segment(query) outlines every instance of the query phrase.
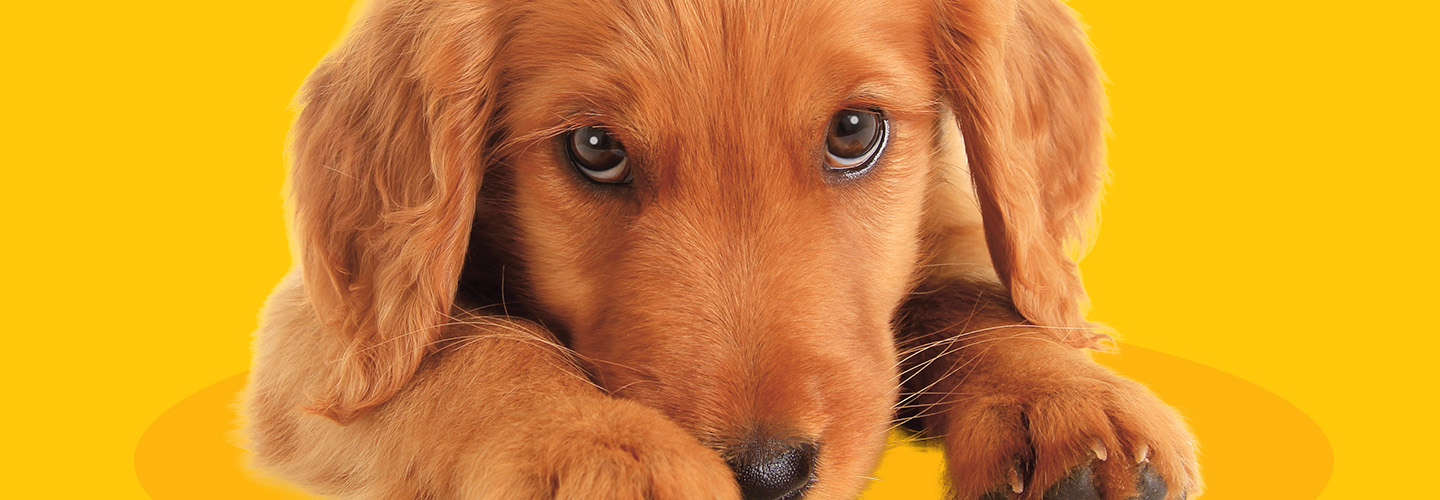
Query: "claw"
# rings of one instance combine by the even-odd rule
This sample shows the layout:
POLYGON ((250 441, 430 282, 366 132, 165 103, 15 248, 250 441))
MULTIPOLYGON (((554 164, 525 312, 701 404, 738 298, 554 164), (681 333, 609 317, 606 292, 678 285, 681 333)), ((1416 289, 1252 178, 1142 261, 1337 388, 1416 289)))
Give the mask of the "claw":
POLYGON ((1106 461, 1108 456, 1105 448, 1100 442, 1096 441, 1091 443, 1091 449, 1097 459, 1101 461, 1106 461))
POLYGON ((1023 493, 1024 487, 1017 469, 1012 467, 1009 478, 1009 483, 1013 492, 1017 494, 1017 495, 1023 493))
POLYGON ((1142 464, 1148 461, 1148 457, 1149 451, 1148 445, 1142 445, 1135 451, 1135 459, 1137 464, 1142 464))

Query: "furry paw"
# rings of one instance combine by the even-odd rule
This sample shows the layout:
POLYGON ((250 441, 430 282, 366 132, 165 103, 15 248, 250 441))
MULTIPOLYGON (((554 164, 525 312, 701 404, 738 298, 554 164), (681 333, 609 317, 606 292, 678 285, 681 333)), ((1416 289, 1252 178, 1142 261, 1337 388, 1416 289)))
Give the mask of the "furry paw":
POLYGON ((537 423, 528 439, 489 457, 482 457, 467 485, 464 498, 495 499, 571 499, 658 500, 701 499, 726 500, 739 499, 739 489, 731 470, 716 452, 704 447, 692 436, 656 411, 629 401, 608 400, 537 423))
POLYGON ((1191 436, 1178 415, 1141 385, 1115 375, 1088 360, 1061 357, 1020 373, 993 371, 967 380, 944 416, 946 454, 949 462, 952 490, 956 499, 1009 500, 1175 500, 1198 494, 1201 487, 1191 436))

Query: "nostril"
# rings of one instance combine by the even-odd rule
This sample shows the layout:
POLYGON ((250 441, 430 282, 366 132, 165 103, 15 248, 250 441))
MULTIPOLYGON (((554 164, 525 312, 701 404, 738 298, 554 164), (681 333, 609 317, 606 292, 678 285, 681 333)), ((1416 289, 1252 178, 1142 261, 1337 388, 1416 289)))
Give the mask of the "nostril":
POLYGON ((728 460, 745 500, 795 500, 808 484, 815 465, 817 451, 814 445, 806 443, 792 445, 775 442, 753 443, 741 449, 728 460))

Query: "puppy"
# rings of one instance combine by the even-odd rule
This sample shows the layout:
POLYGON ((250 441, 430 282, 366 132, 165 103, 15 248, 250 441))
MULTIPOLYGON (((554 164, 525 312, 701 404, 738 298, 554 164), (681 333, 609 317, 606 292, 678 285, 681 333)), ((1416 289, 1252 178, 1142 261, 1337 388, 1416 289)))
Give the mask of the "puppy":
POLYGON ((375 0, 344 41, 308 78, 293 136, 292 226, 299 262, 266 305, 244 411, 253 458, 264 469, 319 493, 352 498, 655 498, 836 499, 856 497, 898 421, 944 445, 953 498, 1185 498, 1201 491, 1189 433, 1174 412, 1142 387, 1096 365, 1083 353, 1106 337, 1082 318, 1085 293, 1068 252, 1085 236, 1103 174, 1103 94, 1096 66, 1072 13, 1055 0, 534 0, 375 0))

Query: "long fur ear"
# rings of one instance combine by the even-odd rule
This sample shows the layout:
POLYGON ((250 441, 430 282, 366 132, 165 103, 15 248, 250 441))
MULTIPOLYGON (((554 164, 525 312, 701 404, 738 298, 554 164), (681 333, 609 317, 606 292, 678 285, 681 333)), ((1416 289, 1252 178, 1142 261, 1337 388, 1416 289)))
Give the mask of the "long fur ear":
POLYGON ((1105 172, 1104 156, 1105 106, 1101 76, 1082 29, 1071 10, 1057 0, 941 0, 937 54, 939 71, 957 115, 979 201, 992 262, 1020 312, 1034 324, 1054 327, 1055 336, 1072 345, 1094 347, 1106 337, 1082 318, 1088 303, 1075 261, 1095 215, 1095 204, 1105 172))
POLYGON ((312 73, 300 95, 302 109, 292 133, 294 225, 308 298, 328 330, 344 345, 343 353, 327 367, 327 379, 308 410, 347 424, 391 397, 406 384, 436 339, 453 303, 484 165, 496 84, 491 67, 499 34, 491 15, 475 2, 378 0, 356 23, 348 37, 312 73))

